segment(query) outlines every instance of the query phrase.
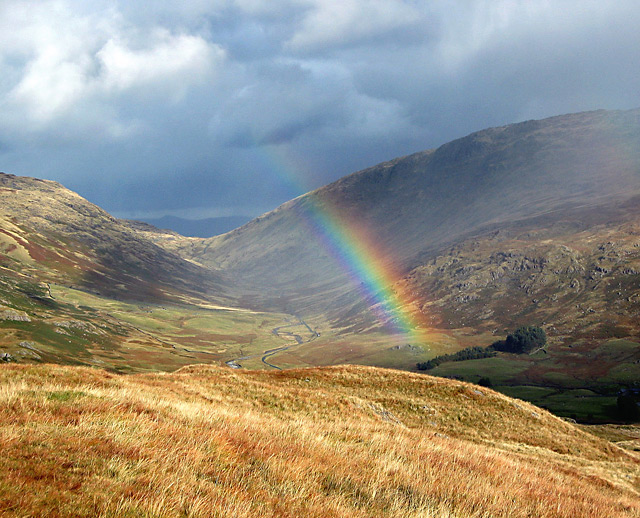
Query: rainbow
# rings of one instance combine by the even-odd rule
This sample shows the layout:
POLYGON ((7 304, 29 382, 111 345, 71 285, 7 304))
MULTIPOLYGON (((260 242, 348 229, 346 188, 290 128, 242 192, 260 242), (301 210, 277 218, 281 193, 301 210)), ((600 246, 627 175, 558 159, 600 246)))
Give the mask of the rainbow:
MULTIPOLYGON (((301 210, 299 214, 324 247, 333 257, 359 288, 362 296, 379 321, 391 332, 409 343, 425 343, 428 329, 424 317, 400 281, 402 277, 393 265, 392 255, 375 241, 366 227, 341 213, 340 209, 325 198, 321 201, 315 196, 311 196, 305 210, 301 210)), ((297 192, 303 194, 310 190, 304 188, 303 175, 304 168, 292 157, 284 153, 282 147, 265 148, 266 164, 273 170, 297 192)))

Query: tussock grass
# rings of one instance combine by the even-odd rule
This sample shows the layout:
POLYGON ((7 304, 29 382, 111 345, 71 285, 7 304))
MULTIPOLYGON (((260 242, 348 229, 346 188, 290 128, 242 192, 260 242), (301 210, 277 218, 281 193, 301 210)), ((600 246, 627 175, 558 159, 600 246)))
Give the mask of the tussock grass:
POLYGON ((585 517, 602 518, 640 516, 640 458, 532 406, 472 385, 420 375, 363 367, 338 367, 284 371, 275 373, 240 371, 208 366, 188 366, 175 373, 119 376, 92 368, 6 365, 0 371, 0 516, 194 517, 460 517, 585 517))

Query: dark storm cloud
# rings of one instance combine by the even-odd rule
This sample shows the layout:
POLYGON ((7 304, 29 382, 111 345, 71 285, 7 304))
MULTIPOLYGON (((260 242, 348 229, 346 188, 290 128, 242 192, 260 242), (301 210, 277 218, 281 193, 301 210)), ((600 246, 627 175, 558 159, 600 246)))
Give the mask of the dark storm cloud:
POLYGON ((71 0, 41 1, 5 0, 0 9, 0 170, 58 180, 120 216, 169 213, 200 215, 256 214, 300 193, 377 162, 435 146, 483 127, 568 112, 604 108, 632 108, 640 105, 640 33, 640 5, 634 1, 485 1, 419 2, 408 0, 197 0, 182 3, 103 0, 71 0), (270 160, 269 156, 295 157, 288 165, 270 160))

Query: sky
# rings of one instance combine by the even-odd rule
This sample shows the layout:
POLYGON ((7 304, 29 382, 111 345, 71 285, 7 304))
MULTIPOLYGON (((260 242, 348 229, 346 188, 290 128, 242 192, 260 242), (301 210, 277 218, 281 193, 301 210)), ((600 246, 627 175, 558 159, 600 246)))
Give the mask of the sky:
POLYGON ((186 0, 182 2, 155 0, 0 0, 0 172, 56 180, 119 217, 152 218, 169 215, 191 218, 261 214, 302 193, 379 162, 437 146, 483 128, 577 111, 640 108, 640 3, 636 0, 458 0, 186 0))

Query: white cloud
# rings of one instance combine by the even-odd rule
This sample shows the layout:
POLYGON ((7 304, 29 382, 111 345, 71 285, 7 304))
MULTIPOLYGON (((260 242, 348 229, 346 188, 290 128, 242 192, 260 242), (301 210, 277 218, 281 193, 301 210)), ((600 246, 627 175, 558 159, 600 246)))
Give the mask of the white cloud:
POLYGON ((405 26, 415 25, 424 15, 413 2, 381 0, 308 0, 308 9, 300 25, 286 45, 288 49, 295 51, 316 51, 337 46, 341 46, 365 39, 371 44, 373 38, 405 26))
MULTIPOLYGON (((221 48, 197 35, 179 33, 160 27, 142 29, 130 26, 114 8, 92 13, 77 12, 68 2, 53 1, 26 4, 14 3, 12 10, 5 6, 0 13, 5 21, 0 23, 0 63, 13 63, 11 72, 15 84, 4 84, 0 105, 4 113, 0 118, 5 124, 31 122, 33 130, 40 130, 62 118, 72 116, 77 124, 83 125, 78 107, 84 107, 88 120, 99 114, 118 114, 119 95, 139 90, 139 98, 160 98, 166 102, 175 102, 184 97, 190 87, 210 78, 213 72, 224 62, 225 54, 221 48)), ((128 134, 121 129, 131 125, 129 121, 104 120, 105 125, 120 129, 111 134, 128 134)))
POLYGON ((98 81, 99 87, 108 90, 121 91, 136 87, 151 87, 169 82, 175 86, 179 85, 182 96, 186 86, 207 76, 214 66, 218 65, 224 60, 225 54, 220 47, 208 43, 201 37, 189 35, 174 35, 163 29, 157 29, 150 38, 154 43, 151 47, 140 50, 132 50, 126 43, 115 38, 111 39, 95 54, 103 69, 98 81))
POLYGON ((47 121, 79 99, 84 93, 86 89, 86 77, 81 63, 59 59, 55 52, 44 52, 29 63, 25 70, 25 75, 19 83, 9 94, 9 100, 16 105, 24 107, 29 118, 39 122, 47 121))

